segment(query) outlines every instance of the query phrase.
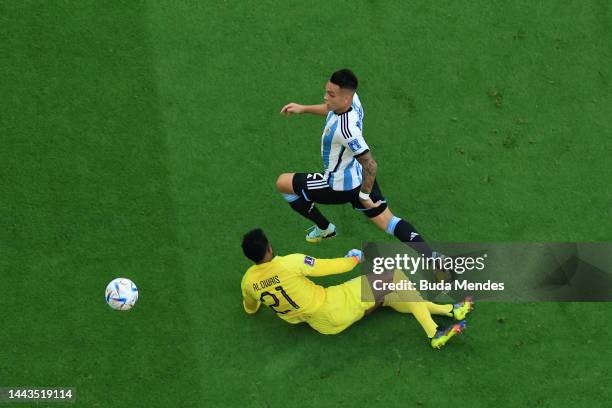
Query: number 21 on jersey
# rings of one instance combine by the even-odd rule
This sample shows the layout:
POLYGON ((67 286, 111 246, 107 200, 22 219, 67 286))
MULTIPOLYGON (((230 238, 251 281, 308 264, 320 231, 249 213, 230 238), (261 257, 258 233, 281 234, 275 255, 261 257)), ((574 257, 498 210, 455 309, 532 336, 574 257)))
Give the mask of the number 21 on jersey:
MULTIPOLYGON (((266 291, 261 293, 260 301, 273 309, 276 313, 285 314, 291 311, 290 309, 285 310, 281 311, 276 308, 280 306, 280 301, 276 294, 266 291)), ((284 298, 295 310, 300 308, 290 297, 284 290, 282 286, 277 286, 274 288, 276 292, 281 294, 284 298)))

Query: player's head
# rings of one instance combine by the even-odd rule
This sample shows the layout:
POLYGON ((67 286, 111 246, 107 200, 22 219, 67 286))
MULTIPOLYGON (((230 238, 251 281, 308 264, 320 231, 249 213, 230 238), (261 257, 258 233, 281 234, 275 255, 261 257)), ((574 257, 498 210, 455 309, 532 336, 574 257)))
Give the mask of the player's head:
POLYGON ((326 92, 324 98, 325 103, 329 109, 334 111, 347 109, 351 105, 353 96, 357 89, 358 85, 358 80, 354 73, 348 69, 342 69, 333 73, 326 85, 326 92))
POLYGON ((257 228, 257 229, 252 230, 245 234, 242 241, 242 248, 246 257, 256 263, 260 263, 268 257, 272 257, 272 248, 267 238, 261 229, 257 228))

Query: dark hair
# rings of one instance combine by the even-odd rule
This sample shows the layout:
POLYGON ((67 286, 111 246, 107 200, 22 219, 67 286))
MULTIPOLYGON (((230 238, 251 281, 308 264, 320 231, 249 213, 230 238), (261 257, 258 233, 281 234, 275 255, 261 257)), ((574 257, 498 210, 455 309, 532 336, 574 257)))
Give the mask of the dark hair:
POLYGON ((264 259, 269 243, 269 242, 262 229, 259 228, 252 230, 245 234, 242 241, 242 248, 244 253, 246 257, 250 259, 256 263, 260 262, 264 259))
POLYGON ((356 76, 351 70, 347 69, 341 69, 331 74, 330 82, 337 85, 341 88, 356 91, 358 86, 358 81, 356 76))

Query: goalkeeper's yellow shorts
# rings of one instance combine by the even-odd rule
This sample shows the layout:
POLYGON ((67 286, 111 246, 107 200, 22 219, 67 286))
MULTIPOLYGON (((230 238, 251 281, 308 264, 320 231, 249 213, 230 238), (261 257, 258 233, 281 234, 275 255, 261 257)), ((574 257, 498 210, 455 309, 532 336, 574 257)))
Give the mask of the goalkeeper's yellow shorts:
POLYGON ((307 321, 310 326, 322 334, 336 334, 344 330, 363 317, 366 311, 374 306, 376 302, 370 301, 362 301, 362 285, 367 285, 367 278, 364 276, 360 276, 342 284, 325 288, 326 293, 326 297, 323 305, 310 316, 307 321))

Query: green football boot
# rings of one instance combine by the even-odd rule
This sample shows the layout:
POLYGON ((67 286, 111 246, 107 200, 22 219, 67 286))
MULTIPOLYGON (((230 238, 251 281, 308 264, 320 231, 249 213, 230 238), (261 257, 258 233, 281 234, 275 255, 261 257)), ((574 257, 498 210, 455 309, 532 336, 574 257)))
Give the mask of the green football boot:
POLYGON ((327 229, 323 230, 319 228, 319 227, 315 225, 306 230, 308 232, 306 236, 306 241, 310 243, 316 243, 320 242, 324 239, 332 238, 336 236, 336 228, 334 224, 330 223, 327 229))
POLYGON ((472 296, 468 296, 461 302, 454 304, 453 307, 452 313, 455 320, 460 321, 464 320, 467 315, 473 308, 473 300, 472 296))
POLYGON ((466 321, 461 321, 450 326, 446 328, 439 328, 433 338, 431 338, 431 348, 439 349, 447 343, 451 338, 457 334, 461 333, 466 326, 466 321))

